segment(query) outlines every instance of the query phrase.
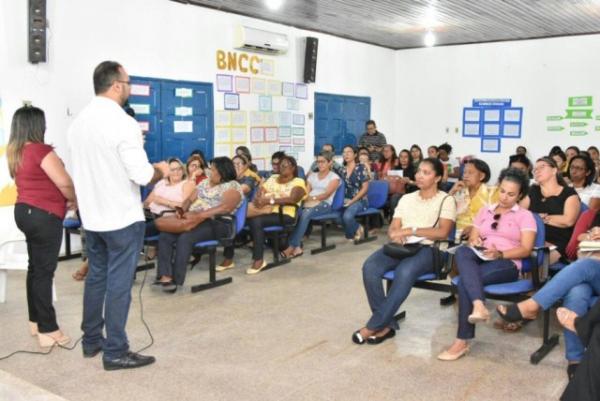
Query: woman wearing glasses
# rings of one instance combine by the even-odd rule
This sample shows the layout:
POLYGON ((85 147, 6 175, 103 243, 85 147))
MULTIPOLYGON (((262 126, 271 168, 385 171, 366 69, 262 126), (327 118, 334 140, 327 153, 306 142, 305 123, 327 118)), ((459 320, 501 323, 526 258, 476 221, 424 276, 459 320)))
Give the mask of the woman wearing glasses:
POLYGON ((458 284, 459 300, 459 323, 457 337, 450 348, 438 355, 438 360, 453 361, 465 355, 469 350, 468 341, 475 337, 475 324, 489 320, 490 314, 485 305, 484 286, 488 285, 514 281, 518 278, 521 265, 520 259, 530 255, 534 245, 536 230, 536 222, 531 212, 519 206, 519 201, 525 197, 528 191, 528 179, 522 171, 513 168, 509 168, 502 171, 499 178, 499 203, 482 208, 474 219, 469 238, 469 246, 460 247, 456 253, 457 266, 460 274, 460 280, 458 284))

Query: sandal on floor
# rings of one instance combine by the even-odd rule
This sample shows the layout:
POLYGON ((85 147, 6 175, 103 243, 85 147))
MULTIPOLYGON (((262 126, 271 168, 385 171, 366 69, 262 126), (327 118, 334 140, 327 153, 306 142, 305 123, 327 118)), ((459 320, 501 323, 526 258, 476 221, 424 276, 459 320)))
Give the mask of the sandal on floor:
POLYGON ((571 381, 575 375, 577 369, 579 365, 579 363, 575 363, 577 364, 569 364, 567 367, 567 373, 569 381, 571 381))
POLYGON ((369 336, 367 339, 367 343, 370 344, 379 344, 390 338, 392 338, 395 336, 396 330, 390 328, 388 332, 385 335, 381 336, 369 336))
POLYGON ((530 321, 533 319, 528 319, 524 318, 517 305, 518 304, 512 304, 506 307, 506 313, 502 313, 497 306, 496 310, 499 316, 505 321, 511 323, 530 321))
POLYGON ((352 336, 352 341, 357 344, 361 345, 365 343, 366 342, 365 340, 360 333, 360 330, 355 331, 352 336))
POLYGON ((291 255, 292 259, 293 258, 301 257, 302 256, 304 252, 302 250, 301 252, 294 254, 291 255))

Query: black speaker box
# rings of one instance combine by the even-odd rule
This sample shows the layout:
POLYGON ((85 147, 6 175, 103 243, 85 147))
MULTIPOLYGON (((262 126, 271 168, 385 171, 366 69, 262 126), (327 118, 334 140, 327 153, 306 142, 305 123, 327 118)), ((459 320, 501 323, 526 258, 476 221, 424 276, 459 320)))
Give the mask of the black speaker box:
POLYGON ((46 29, 47 25, 46 14, 46 0, 29 0, 29 12, 28 49, 29 61, 35 64, 41 62, 46 62, 47 57, 46 52, 46 29))
POLYGON ((318 38, 311 37, 307 37, 306 40, 305 61, 304 68, 304 74, 303 78, 305 83, 312 83, 316 82, 317 52, 318 54, 318 38))

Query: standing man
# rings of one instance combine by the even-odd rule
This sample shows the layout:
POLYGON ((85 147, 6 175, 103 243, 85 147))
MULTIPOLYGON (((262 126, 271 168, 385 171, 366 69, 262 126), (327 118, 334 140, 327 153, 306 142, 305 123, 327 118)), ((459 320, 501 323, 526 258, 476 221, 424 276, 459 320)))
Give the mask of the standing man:
POLYGON ((169 169, 167 162, 151 165, 144 150, 142 133, 139 124, 122 109, 130 94, 129 76, 120 64, 112 61, 104 61, 94 69, 93 80, 96 97, 82 110, 70 127, 67 138, 72 162, 73 179, 83 226, 86 234, 89 269, 85 284, 82 329, 84 333, 82 343, 84 357, 93 357, 103 350, 103 365, 105 370, 112 370, 141 367, 156 362, 154 357, 141 355, 130 351, 125 329, 131 300, 131 289, 140 251, 143 245, 145 226, 139 186, 155 182, 168 175, 169 169), (106 338, 102 337, 103 327, 106 331, 106 338))
POLYGON ((385 135, 377 130, 375 121, 369 119, 366 123, 366 131, 361 137, 359 141, 359 146, 365 147, 369 150, 370 154, 370 158, 372 162, 377 162, 381 157, 381 153, 383 149, 383 146, 387 144, 386 140, 385 135))

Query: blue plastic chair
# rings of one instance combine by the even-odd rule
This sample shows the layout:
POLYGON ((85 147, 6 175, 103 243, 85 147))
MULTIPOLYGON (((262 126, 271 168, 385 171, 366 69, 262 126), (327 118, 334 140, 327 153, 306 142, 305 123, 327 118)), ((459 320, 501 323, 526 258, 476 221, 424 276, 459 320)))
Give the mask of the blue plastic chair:
POLYGON ((332 202, 332 209, 330 213, 325 214, 311 218, 311 222, 315 225, 321 225, 321 248, 311 249, 311 254, 317 254, 337 248, 335 244, 327 245, 327 226, 336 221, 341 217, 341 212, 343 209, 345 189, 345 181, 340 178, 340 183, 334 195, 332 202))
MULTIPOLYGON (((487 298, 515 302, 519 302, 529 298, 531 293, 538 290, 545 284, 546 276, 549 266, 549 248, 545 246, 545 229, 543 221, 538 215, 534 213, 537 229, 533 254, 528 258, 522 259, 522 265, 521 272, 524 274, 530 274, 532 277, 524 279, 522 278, 513 282, 487 285, 483 288, 487 298)), ((549 336, 550 309, 543 312, 543 342, 541 347, 530 356, 530 362, 537 365, 558 343, 558 335, 549 336)), ((460 275, 452 279, 453 285, 457 285, 460 279, 460 275)))
POLYGON ((353 242, 356 245, 375 240, 377 236, 369 237, 369 216, 381 215, 382 209, 387 201, 389 190, 389 183, 385 180, 376 180, 374 181, 370 181, 367 193, 367 197, 369 206, 367 209, 356 214, 356 217, 361 220, 365 227, 365 236, 363 239, 353 242))
POLYGON ((59 256, 58 260, 60 261, 72 259, 77 258, 81 256, 81 252, 72 253, 71 248, 71 234, 80 234, 81 224, 80 220, 76 218, 67 218, 63 221, 63 225, 65 240, 65 255, 59 256))
POLYGON ((306 176, 304 168, 301 166, 297 166, 297 172, 298 178, 305 179, 306 179, 306 176))
POLYGON ((218 216, 214 219, 227 220, 231 221, 231 231, 230 235, 224 238, 199 242, 194 245, 194 249, 208 253, 209 257, 209 282, 191 286, 191 292, 194 293, 212 288, 221 286, 232 282, 232 277, 228 277, 216 280, 216 250, 219 245, 226 246, 232 246, 236 235, 242 230, 245 224, 248 202, 243 196, 242 203, 233 215, 218 216))

